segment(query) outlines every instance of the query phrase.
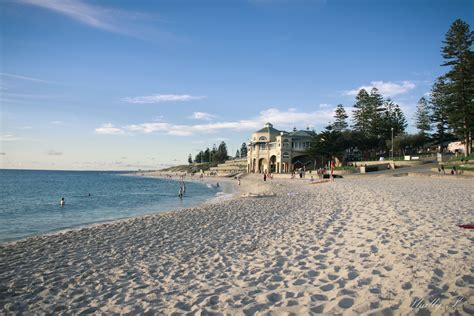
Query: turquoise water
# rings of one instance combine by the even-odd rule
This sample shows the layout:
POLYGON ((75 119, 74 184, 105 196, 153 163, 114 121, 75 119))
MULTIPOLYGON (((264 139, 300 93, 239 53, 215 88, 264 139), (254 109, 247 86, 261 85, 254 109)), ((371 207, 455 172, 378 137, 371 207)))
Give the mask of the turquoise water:
POLYGON ((0 242, 6 242, 20 239, 31 236, 117 219, 162 212, 168 210, 192 206, 204 202, 218 194, 217 190, 201 183, 186 182, 186 193, 183 199, 177 198, 180 185, 179 181, 125 175, 121 172, 94 172, 19 170, 0 170, 0 242), (59 206, 61 197, 65 197, 66 207, 59 206))

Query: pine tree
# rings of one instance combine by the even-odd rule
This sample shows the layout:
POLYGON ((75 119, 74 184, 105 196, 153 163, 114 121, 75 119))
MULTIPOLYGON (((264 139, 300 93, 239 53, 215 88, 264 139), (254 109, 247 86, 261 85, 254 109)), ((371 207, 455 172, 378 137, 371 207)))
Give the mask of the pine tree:
POLYGON ((407 125, 407 121, 405 116, 398 104, 394 103, 390 98, 384 101, 383 124, 383 128, 381 134, 385 140, 391 139, 392 129, 393 127, 393 131, 394 137, 405 132, 407 125))
POLYGON ((372 136, 376 136, 383 135, 385 130, 385 126, 383 118, 383 114, 385 110, 384 105, 385 103, 382 95, 379 93, 377 88, 372 88, 370 95, 369 117, 370 127, 369 129, 372 136))
POLYGON ((408 126, 406 118, 403 112, 400 108, 398 104, 395 104, 394 108, 393 109, 393 114, 392 114, 394 126, 394 135, 399 135, 405 133, 406 127, 408 126))
POLYGON ((210 149, 208 148, 207 147, 203 154, 203 162, 205 162, 209 163, 211 159, 210 158, 210 149))
POLYGON ((247 147, 246 143, 242 143, 240 151, 241 157, 242 158, 246 158, 247 156, 247 147))
POLYGON ((218 149, 217 150, 217 161, 219 162, 223 162, 228 158, 227 147, 225 142, 223 140, 219 145, 218 149))
POLYGON ((429 109, 428 103, 426 99, 426 98, 423 97, 418 101, 417 110, 415 114, 415 119, 416 127, 425 138, 427 137, 428 133, 431 129, 431 125, 429 109))
POLYGON ((335 118, 335 122, 333 124, 333 128, 338 131, 342 131, 346 129, 348 126, 347 120, 348 116, 342 104, 338 104, 336 108, 334 118, 335 118))
POLYGON ((353 129, 365 135, 369 135, 370 125, 370 96, 365 89, 361 89, 356 97, 356 103, 354 104, 353 119, 353 129))
POLYGON ((216 163, 214 162, 219 162, 219 160, 217 148, 215 144, 214 143, 213 147, 210 152, 210 162, 216 163))
POLYGON ((356 97, 356 103, 354 106, 355 109, 353 113, 354 129, 359 132, 368 137, 379 136, 383 132, 384 124, 383 118, 384 104, 383 98, 376 88, 373 88, 369 94, 365 89, 361 89, 356 97))
POLYGON ((200 151, 195 157, 194 161, 197 163, 202 163, 203 161, 203 151, 200 151))
POLYGON ((431 121, 434 125, 434 133, 432 137, 436 144, 439 144, 440 146, 444 146, 446 141, 450 140, 452 136, 449 132, 448 111, 447 113, 448 104, 447 95, 445 91, 446 87, 446 79, 443 77, 439 77, 432 87, 430 102, 431 116, 431 121))
POLYGON ((188 163, 191 164, 193 163, 192 155, 190 154, 189 153, 188 159, 188 163))
POLYGON ((236 159, 240 158, 240 151, 241 150, 237 149, 235 156, 236 159))
POLYGON ((458 135, 462 136, 465 146, 465 151, 466 155, 470 155, 472 148, 472 135, 474 128, 474 53, 471 49, 474 41, 474 33, 470 31, 469 25, 458 18, 451 26, 443 42, 445 45, 442 49, 442 55, 445 60, 444 66, 451 67, 445 76, 447 79, 445 92, 448 99, 448 103, 447 109, 449 124, 458 135))

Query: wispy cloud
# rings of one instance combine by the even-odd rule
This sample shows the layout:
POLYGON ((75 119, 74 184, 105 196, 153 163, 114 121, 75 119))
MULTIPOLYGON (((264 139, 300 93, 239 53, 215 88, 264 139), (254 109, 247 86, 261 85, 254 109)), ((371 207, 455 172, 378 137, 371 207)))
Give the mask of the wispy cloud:
POLYGON ((54 156, 59 156, 63 154, 64 153, 53 150, 49 150, 47 153, 47 155, 54 156))
POLYGON ((353 90, 345 91, 343 94, 353 96, 357 95, 360 90, 363 89, 369 91, 373 88, 377 88, 382 95, 390 97, 397 95, 406 93, 412 90, 416 87, 416 84, 411 81, 392 82, 376 81, 372 81, 369 85, 361 86, 353 90))
POLYGON ((106 123, 95 129, 95 133, 99 134, 112 135, 118 135, 125 134, 124 130, 123 130, 120 128, 116 127, 112 124, 110 123, 106 123))
POLYGON ((51 83, 53 82, 41 79, 25 76, 1 72, 0 75, 2 77, 4 77, 16 79, 29 81, 41 83, 51 83))
POLYGON ((119 30, 116 26, 112 24, 110 14, 111 12, 100 7, 85 3, 78 0, 19 0, 23 3, 36 6, 65 15, 89 26, 113 32, 119 32, 119 30))
POLYGON ((323 103, 318 105, 320 106, 318 107, 323 108, 327 108, 333 106, 330 104, 323 103))
POLYGON ((6 142, 11 141, 21 140, 20 139, 20 138, 12 134, 3 134, 1 135, 0 136, 0 141, 6 142))
POLYGON ((57 120, 56 121, 52 121, 51 124, 56 125, 63 125, 63 121, 57 120))
POLYGON ((212 120, 212 119, 216 118, 216 116, 212 114, 204 112, 194 112, 192 117, 193 119, 202 120, 212 120))
POLYGON ((203 99, 207 97, 203 96, 193 96, 185 94, 184 95, 164 94, 157 94, 153 95, 147 96, 127 97, 122 100, 127 103, 138 104, 148 104, 157 103, 170 102, 189 101, 203 99))
POLYGON ((280 128, 292 128, 296 123, 299 126, 312 126, 315 124, 327 124, 332 118, 333 114, 333 110, 323 110, 311 112, 300 112, 293 108, 283 111, 275 108, 271 108, 260 112, 259 116, 252 119, 232 121, 212 122, 205 124, 182 125, 165 122, 149 122, 145 123, 128 125, 121 127, 116 127, 109 123, 95 129, 96 133, 101 134, 115 134, 113 135, 132 133, 150 134, 155 132, 178 136, 189 136, 199 134, 209 134, 227 130, 236 131, 253 131, 261 127, 267 122, 273 123, 280 128))
POLYGON ((89 27, 113 33, 132 37, 138 39, 148 41, 154 41, 157 39, 174 42, 187 42, 188 39, 177 36, 174 34, 157 28, 154 24, 148 25, 146 23, 159 21, 166 22, 166 19, 154 13, 131 11, 118 9, 102 5, 105 1, 64 0, 63 0, 18 0, 17 3, 34 6, 60 14, 89 27))

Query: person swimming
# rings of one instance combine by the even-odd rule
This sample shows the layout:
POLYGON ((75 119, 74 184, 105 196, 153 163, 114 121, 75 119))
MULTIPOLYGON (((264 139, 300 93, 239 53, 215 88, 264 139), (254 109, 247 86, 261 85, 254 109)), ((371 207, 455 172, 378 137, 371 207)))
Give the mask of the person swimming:
POLYGON ((60 201, 60 206, 63 207, 65 206, 65 200, 63 196, 60 201))

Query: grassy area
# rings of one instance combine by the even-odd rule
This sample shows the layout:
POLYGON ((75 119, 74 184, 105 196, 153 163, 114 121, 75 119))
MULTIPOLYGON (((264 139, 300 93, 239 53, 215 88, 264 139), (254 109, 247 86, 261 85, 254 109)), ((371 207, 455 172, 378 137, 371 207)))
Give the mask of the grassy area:
MULTIPOLYGON (((450 162, 459 161, 463 158, 460 154, 458 157, 454 156, 448 161, 450 162)), ((464 161, 470 160, 468 161, 474 161, 474 153, 470 154, 469 156, 465 157, 464 156, 464 161)))
MULTIPOLYGON (((471 165, 467 166, 462 166, 456 165, 456 169, 459 171, 463 170, 464 171, 473 171, 474 173, 474 166, 471 167, 471 165)), ((447 172, 448 172, 452 169, 453 165, 445 165, 444 167, 446 171, 447 172)))

